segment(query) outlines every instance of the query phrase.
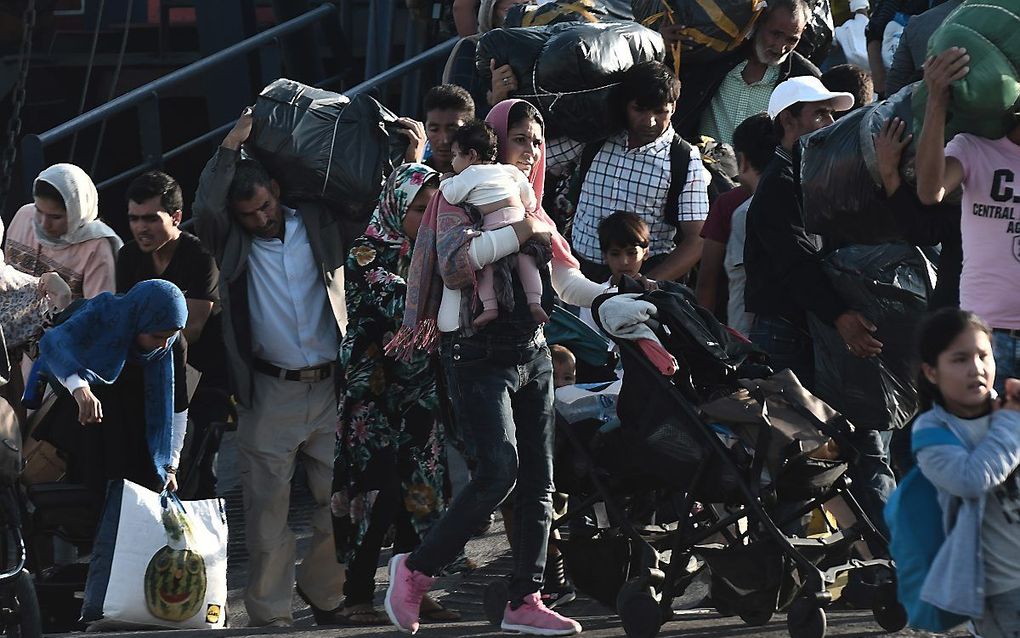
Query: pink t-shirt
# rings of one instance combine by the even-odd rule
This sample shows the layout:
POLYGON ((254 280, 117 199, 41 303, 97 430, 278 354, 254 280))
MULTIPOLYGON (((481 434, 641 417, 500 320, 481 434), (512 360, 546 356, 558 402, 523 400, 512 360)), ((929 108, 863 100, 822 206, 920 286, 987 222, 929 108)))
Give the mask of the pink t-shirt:
POLYGON ((946 155, 958 159, 964 172, 961 227, 963 250, 963 267, 960 286, 961 307, 980 315, 994 328, 1020 329, 1020 146, 1007 138, 992 140, 960 133, 946 146, 946 155))

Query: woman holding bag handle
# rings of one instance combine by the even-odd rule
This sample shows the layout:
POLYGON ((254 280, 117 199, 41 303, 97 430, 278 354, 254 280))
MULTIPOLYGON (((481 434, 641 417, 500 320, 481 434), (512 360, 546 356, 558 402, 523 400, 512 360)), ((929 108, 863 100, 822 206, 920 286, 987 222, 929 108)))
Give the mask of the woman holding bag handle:
POLYGON ((68 320, 48 331, 39 343, 39 355, 26 386, 28 393, 50 378, 68 390, 78 406, 78 421, 86 427, 82 468, 85 482, 102 505, 108 482, 125 478, 155 491, 176 491, 176 473, 187 425, 187 389, 185 375, 185 344, 179 333, 187 322, 187 306, 182 292, 173 284, 162 279, 139 282, 124 295, 104 293, 83 303, 68 320))

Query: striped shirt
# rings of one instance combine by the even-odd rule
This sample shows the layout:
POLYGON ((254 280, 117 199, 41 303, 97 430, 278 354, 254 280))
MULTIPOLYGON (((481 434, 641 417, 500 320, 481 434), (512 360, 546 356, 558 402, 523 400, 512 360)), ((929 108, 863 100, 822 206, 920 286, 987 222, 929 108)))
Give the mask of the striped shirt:
POLYGON ((742 74, 747 64, 746 60, 732 69, 725 77, 704 113, 699 128, 699 133, 722 143, 732 144, 732 138, 735 128, 750 116, 767 111, 770 97, 778 82, 780 75, 780 66, 768 66, 761 80, 748 85, 743 78, 742 74))
MULTIPOLYGON (((650 228, 650 256, 668 254, 675 249, 676 228, 665 220, 664 212, 671 176, 669 151, 675 133, 670 126, 663 135, 647 145, 633 149, 628 148, 628 135, 626 131, 608 138, 595 156, 585 177, 573 223, 572 240, 574 251, 584 259, 599 264, 604 263, 598 237, 598 224, 614 212, 622 210, 637 213, 650 228)), ((679 222, 705 221, 709 208, 707 185, 711 178, 701 162, 701 157, 697 147, 692 147, 687 180, 679 196, 679 222)), ((583 151, 583 144, 566 140, 555 140, 556 148, 547 149, 550 157, 577 159, 583 151)))

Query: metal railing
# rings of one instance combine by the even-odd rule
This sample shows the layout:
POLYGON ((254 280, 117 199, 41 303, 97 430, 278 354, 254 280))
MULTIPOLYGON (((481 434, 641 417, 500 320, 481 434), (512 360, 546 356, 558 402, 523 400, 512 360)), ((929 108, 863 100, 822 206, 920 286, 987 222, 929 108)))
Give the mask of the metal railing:
MULTIPOLYGON (((165 162, 203 145, 222 138, 233 127, 233 122, 228 122, 170 150, 163 150, 160 126, 160 96, 169 90, 268 45, 276 43, 280 38, 313 26, 337 12, 335 4, 324 4, 306 13, 276 26, 135 89, 43 133, 26 135, 21 142, 22 166, 27 192, 31 192, 32 182, 46 165, 45 149, 89 127, 103 122, 130 109, 137 110, 142 163, 95 183, 99 191, 151 170, 161 168, 165 162)), ((422 52, 342 92, 349 97, 380 87, 398 79, 404 80, 405 85, 429 63, 448 56, 456 42, 454 38, 422 52)), ((320 86, 336 79, 331 78, 321 82, 320 86)))

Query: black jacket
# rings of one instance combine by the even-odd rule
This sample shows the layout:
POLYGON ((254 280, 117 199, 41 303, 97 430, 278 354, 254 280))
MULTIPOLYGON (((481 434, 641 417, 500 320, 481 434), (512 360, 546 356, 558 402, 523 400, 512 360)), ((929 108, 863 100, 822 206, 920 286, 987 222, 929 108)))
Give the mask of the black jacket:
POLYGON ((761 316, 782 317, 798 326, 806 326, 806 311, 812 312, 828 324, 832 324, 847 308, 830 283, 822 268, 821 238, 806 231, 799 185, 795 177, 792 159, 786 149, 777 149, 776 155, 763 173, 748 211, 744 256, 746 277, 745 304, 747 311, 761 316))
MULTIPOLYGON (((681 93, 673 119, 674 128, 685 140, 697 140, 699 132, 698 128, 702 114, 707 108, 726 75, 753 53, 753 41, 749 41, 732 53, 711 64, 681 66, 681 93)), ((820 78, 821 73, 815 65, 797 52, 792 52, 781 66, 778 82, 782 82, 791 77, 810 75, 820 78)))

